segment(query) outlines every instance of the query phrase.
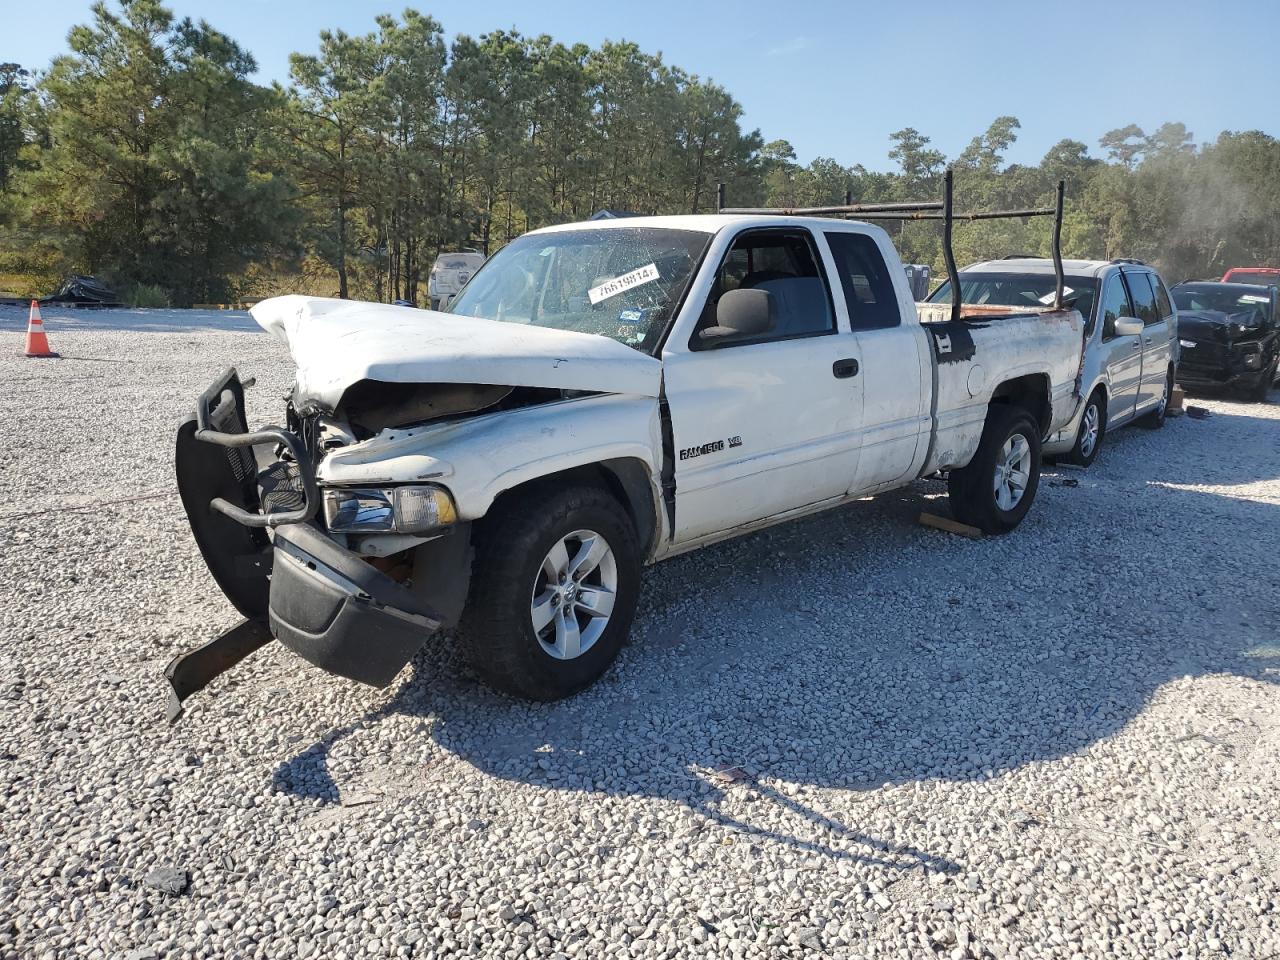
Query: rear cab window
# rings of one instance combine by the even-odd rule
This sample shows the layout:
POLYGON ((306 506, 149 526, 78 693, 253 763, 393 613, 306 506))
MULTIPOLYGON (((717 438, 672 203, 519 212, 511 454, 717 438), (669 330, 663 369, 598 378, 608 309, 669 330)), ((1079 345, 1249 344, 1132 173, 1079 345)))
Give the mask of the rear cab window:
POLYGON ((900 307, 889 270, 875 240, 866 234, 833 231, 823 233, 829 247, 844 294, 852 330, 882 329, 899 326, 901 322, 900 307))

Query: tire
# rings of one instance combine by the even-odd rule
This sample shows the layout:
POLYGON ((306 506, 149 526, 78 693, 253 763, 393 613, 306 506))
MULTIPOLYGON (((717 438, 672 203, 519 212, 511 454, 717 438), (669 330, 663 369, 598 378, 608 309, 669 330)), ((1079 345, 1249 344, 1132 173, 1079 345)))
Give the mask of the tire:
POLYGON ((1145 429, 1161 429, 1166 425, 1168 404, 1174 384, 1174 373, 1171 367, 1165 379, 1164 390, 1157 407, 1142 417, 1138 421, 1145 429))
POLYGON ((458 629, 475 669, 486 682, 498 690, 532 700, 552 701, 580 692, 604 674, 616 658, 630 629, 638 597, 642 564, 635 529, 624 507, 604 490, 590 486, 561 487, 543 483, 500 501, 476 530, 476 554, 470 595, 458 629), (592 552, 587 534, 604 542, 607 558, 597 560, 580 582, 573 575, 573 561, 592 552), (602 630, 591 611, 610 592, 613 598, 602 630), (547 575, 552 568, 568 574, 558 583, 547 575), (541 630, 534 630, 535 602, 541 621, 541 630), (557 564, 551 560, 558 547, 564 549, 557 564), (573 655, 574 636, 582 650, 573 655), (571 618, 562 613, 572 605, 571 618))
POLYGON ((1106 432, 1106 410, 1101 391, 1094 391, 1087 400, 1074 446, 1062 459, 1066 462, 1085 468, 1089 467, 1097 458, 1106 432))
MULTIPOLYGON (((961 469, 951 471, 949 478, 949 498, 954 518, 990 534, 1001 534, 1011 531, 1022 521, 1035 497, 1041 472, 1041 443, 1040 430, 1031 414, 1021 407, 992 405, 978 448, 969 464, 961 469), (1019 437, 1024 446, 1017 455, 1018 472, 1023 476, 1021 492, 1010 506, 998 501, 997 475, 1007 476, 1008 459, 1014 453, 1019 437)), ((1003 482, 999 485, 1008 493, 1010 485, 1003 482)))
POLYGON ((1265 403, 1268 399, 1269 394, 1276 379, 1277 369, 1280 365, 1280 357, 1274 358, 1269 366, 1261 373, 1256 384, 1247 390, 1245 395, 1248 400, 1255 402, 1265 403))

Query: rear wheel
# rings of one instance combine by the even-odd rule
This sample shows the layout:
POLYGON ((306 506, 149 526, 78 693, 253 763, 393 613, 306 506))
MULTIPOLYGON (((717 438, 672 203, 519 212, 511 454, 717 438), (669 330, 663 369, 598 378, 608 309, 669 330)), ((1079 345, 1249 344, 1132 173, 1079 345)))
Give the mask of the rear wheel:
POLYGON ((1174 384, 1174 372, 1171 367, 1166 376, 1162 394, 1156 407, 1150 412, 1146 414, 1138 421, 1143 426, 1149 429, 1159 429, 1164 427, 1167 421, 1167 411, 1174 384))
POLYGON ((1067 462, 1083 467, 1088 467, 1096 460, 1105 434, 1105 409, 1100 391, 1095 391, 1086 402, 1075 444, 1072 449, 1063 459, 1067 462))
POLYGON ((1040 431, 1032 415, 1022 408, 996 405, 991 408, 978 449, 970 463, 963 468, 951 471, 949 478, 949 497, 954 518, 991 534, 1007 533, 1019 524, 1029 509, 1037 491, 1041 466, 1041 444, 1040 431))
POLYGON ((471 594, 459 628, 475 669, 493 688, 531 699, 546 701, 564 698, 585 688, 601 676, 615 660, 630 629, 638 596, 641 562, 634 528, 624 508, 605 491, 587 485, 562 489, 541 484, 524 494, 510 497, 486 517, 476 536, 476 555, 471 594))

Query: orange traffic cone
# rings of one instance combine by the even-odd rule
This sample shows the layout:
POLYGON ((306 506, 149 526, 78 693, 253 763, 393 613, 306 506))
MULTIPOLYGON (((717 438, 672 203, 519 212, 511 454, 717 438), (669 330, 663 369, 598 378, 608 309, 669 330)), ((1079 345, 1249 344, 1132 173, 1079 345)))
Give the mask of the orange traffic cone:
POLYGON ((32 299, 30 310, 29 325, 26 338, 25 355, 31 357, 54 358, 59 356, 51 350, 44 330, 38 302, 32 299))

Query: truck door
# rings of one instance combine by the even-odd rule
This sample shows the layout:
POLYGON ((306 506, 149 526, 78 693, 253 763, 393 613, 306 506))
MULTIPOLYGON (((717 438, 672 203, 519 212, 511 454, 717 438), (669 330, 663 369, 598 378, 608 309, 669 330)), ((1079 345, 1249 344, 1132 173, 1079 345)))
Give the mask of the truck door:
POLYGON ((1173 310, 1166 293, 1163 297, 1166 309, 1162 310, 1153 281, 1159 280, 1146 271, 1122 268, 1136 316, 1143 321, 1141 378, 1135 409, 1138 414, 1153 407, 1158 403, 1165 389, 1172 348, 1173 310))
POLYGON ((1115 329, 1118 318, 1135 316, 1123 278, 1116 271, 1104 280, 1098 307, 1098 315, 1102 322, 1101 346, 1109 392, 1107 415, 1108 426, 1123 424, 1133 416, 1141 379, 1142 357, 1141 336, 1118 336, 1115 329))
POLYGON ((929 426, 929 358, 921 352, 927 347, 918 323, 903 323, 903 307, 883 253, 872 235, 844 230, 824 231, 838 280, 837 293, 842 294, 850 327, 857 340, 862 368, 863 394, 862 436, 857 475, 850 480, 849 493, 865 492, 897 483, 913 469, 919 444, 926 443, 929 426))
POLYGON ((837 318, 826 271, 812 234, 805 228, 748 229, 736 237, 718 267, 704 308, 688 343, 668 344, 664 352, 664 384, 672 427, 676 509, 675 542, 688 541, 844 495, 857 469, 862 406, 861 364, 856 338, 837 318), (751 336, 716 336, 717 305, 724 294, 737 289, 767 291, 775 318, 769 331, 751 336))

